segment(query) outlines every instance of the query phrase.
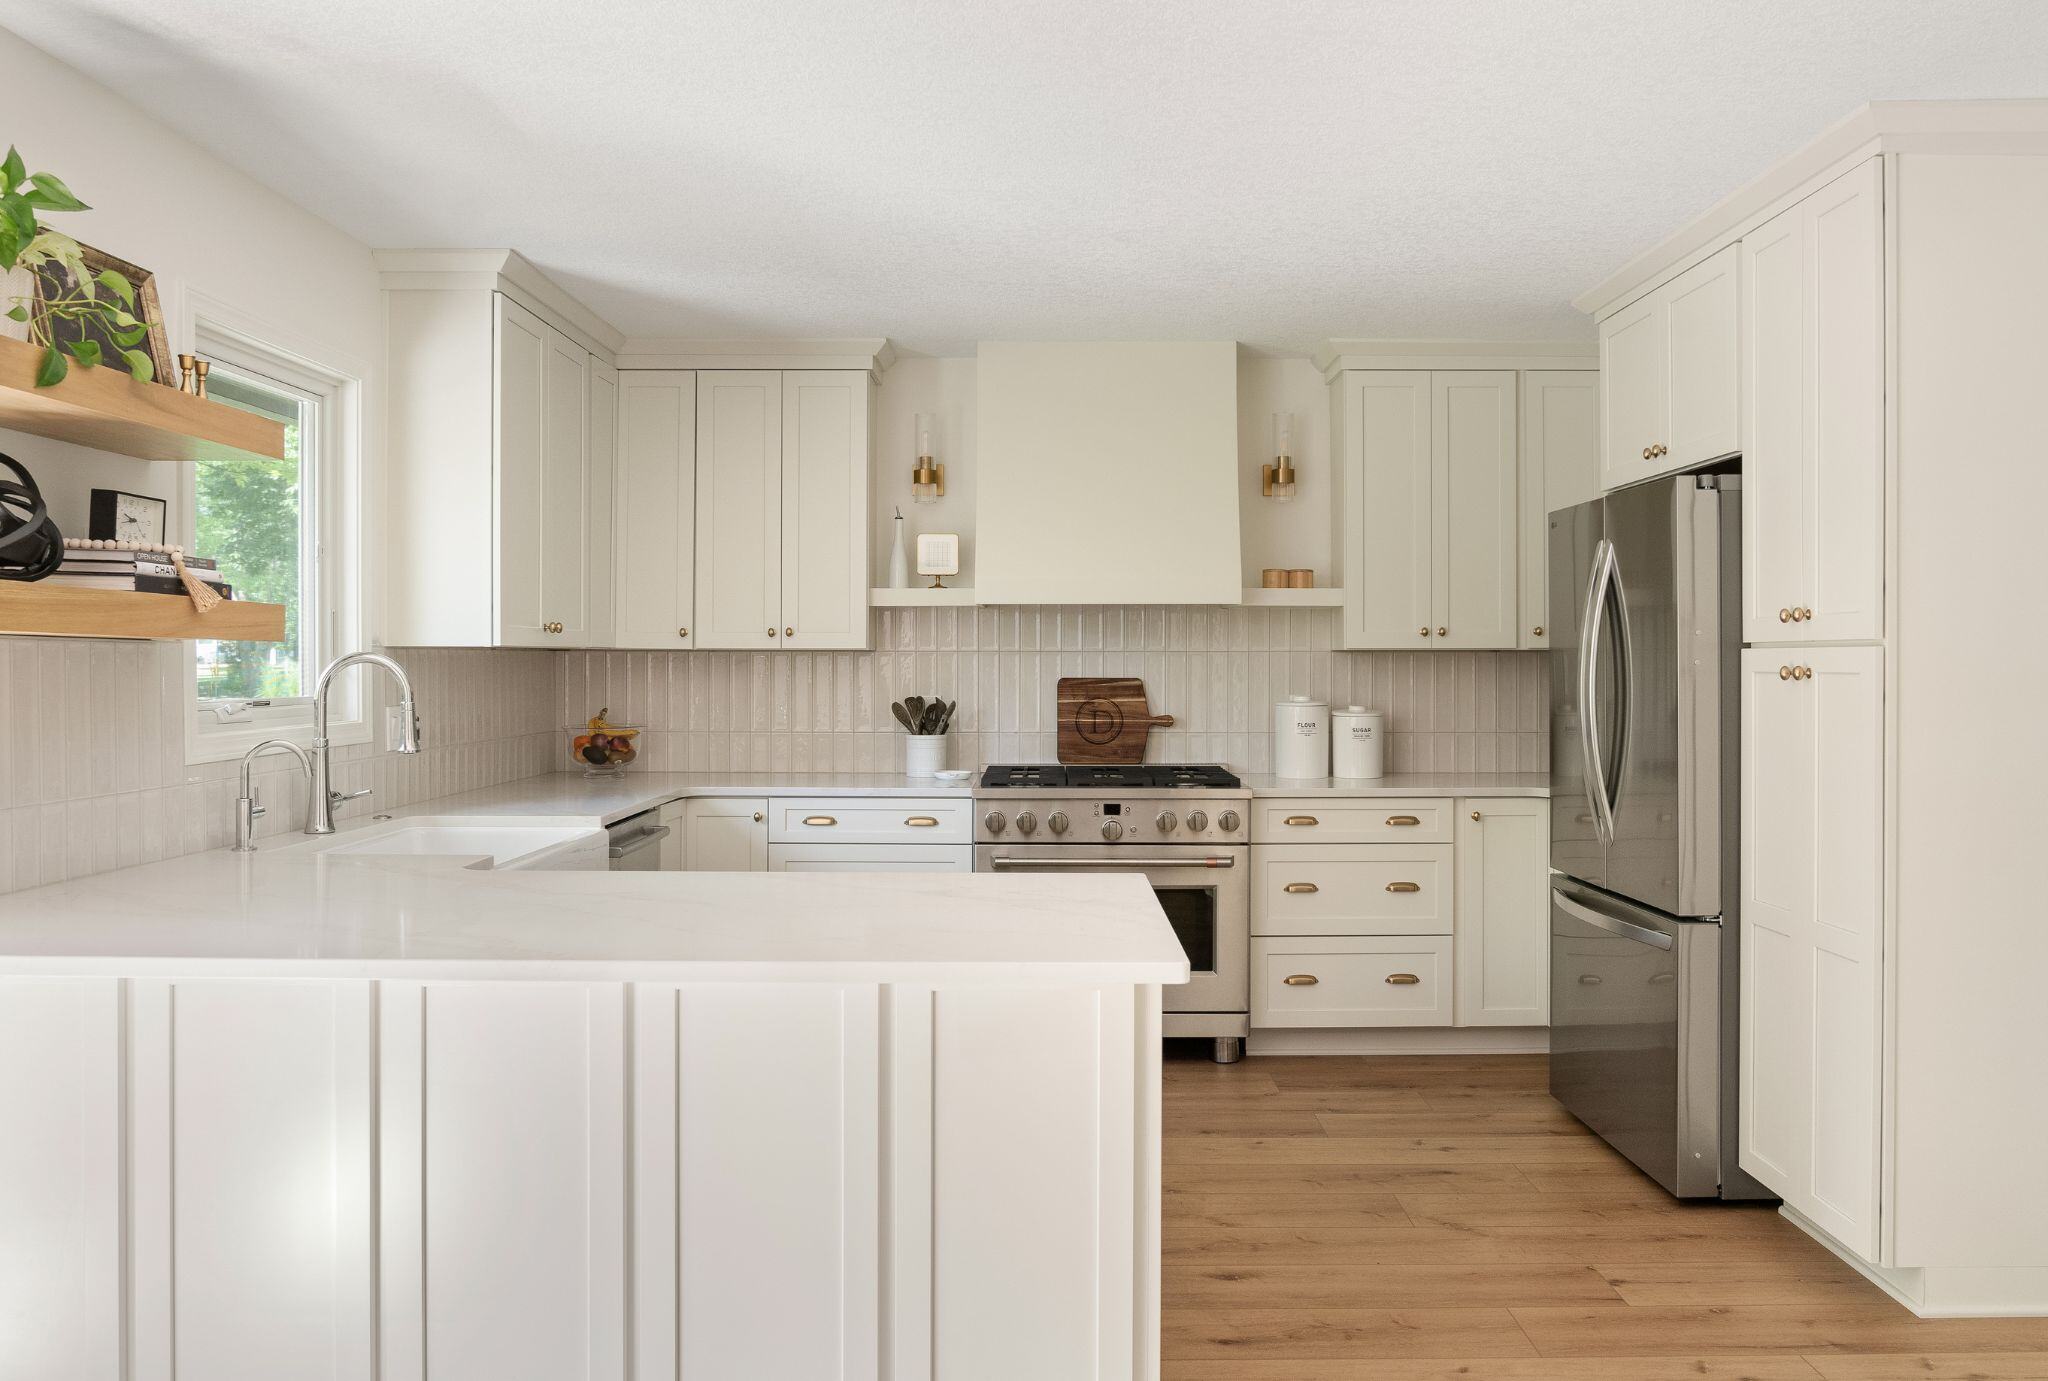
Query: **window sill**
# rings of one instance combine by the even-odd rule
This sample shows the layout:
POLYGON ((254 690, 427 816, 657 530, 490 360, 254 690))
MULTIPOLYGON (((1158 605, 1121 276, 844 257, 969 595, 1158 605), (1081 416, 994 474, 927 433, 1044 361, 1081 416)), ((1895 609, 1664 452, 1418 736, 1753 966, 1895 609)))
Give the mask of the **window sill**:
MULTIPOLYGON (((240 724, 231 726, 201 727, 194 721, 188 723, 185 760, 188 765, 237 760, 251 748, 267 740, 280 739, 310 749, 313 738, 311 719, 287 723, 240 724)), ((362 719, 329 723, 329 741, 331 748, 359 745, 371 742, 370 725, 362 719)))

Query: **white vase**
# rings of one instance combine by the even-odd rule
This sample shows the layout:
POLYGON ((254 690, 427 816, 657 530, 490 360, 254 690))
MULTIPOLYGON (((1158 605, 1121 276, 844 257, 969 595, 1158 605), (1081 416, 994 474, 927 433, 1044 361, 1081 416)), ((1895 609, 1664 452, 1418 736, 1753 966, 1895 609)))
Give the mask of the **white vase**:
POLYGON ((900 512, 894 518, 894 539, 889 569, 890 589, 909 589, 908 563, 904 541, 904 520, 900 512))
POLYGON ((909 778, 922 780, 931 779, 945 764, 947 735, 910 735, 906 737, 905 772, 909 778))

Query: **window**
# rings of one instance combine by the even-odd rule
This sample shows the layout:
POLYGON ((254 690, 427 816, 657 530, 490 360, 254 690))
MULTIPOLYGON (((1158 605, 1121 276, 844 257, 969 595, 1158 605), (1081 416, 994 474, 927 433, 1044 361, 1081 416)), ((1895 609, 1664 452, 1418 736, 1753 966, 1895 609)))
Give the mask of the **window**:
MULTIPOLYGON (((267 736, 310 742, 311 700, 319 670, 336 655, 365 646, 356 549, 360 434, 360 376, 338 373, 236 327, 217 324, 232 315, 224 311, 192 320, 196 354, 209 361, 208 394, 216 402, 276 419, 286 428, 283 460, 205 460, 183 467, 179 530, 187 553, 215 559, 236 597, 285 606, 285 638, 277 643, 200 641, 190 644, 188 762, 231 759, 267 736)), ((330 708, 330 739, 337 744, 366 742, 369 736, 354 684, 341 684, 330 708)))

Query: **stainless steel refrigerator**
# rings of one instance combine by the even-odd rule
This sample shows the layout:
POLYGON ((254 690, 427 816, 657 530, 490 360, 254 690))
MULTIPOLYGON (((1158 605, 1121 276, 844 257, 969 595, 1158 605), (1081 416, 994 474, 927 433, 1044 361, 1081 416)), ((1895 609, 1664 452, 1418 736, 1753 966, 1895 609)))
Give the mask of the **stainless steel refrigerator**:
POLYGON ((1738 819, 1741 486, 1736 476, 1684 475, 1640 484, 1549 516, 1551 741, 1551 1090, 1567 1109, 1673 1194, 1684 1197, 1769 1198, 1737 1165, 1738 819))

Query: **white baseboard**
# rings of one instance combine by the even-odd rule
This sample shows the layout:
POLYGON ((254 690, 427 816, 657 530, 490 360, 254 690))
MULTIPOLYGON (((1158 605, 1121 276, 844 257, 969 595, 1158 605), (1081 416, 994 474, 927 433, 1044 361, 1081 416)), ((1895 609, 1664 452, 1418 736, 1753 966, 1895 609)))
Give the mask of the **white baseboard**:
POLYGON ((1252 1029, 1245 1048, 1248 1055, 1360 1055, 1548 1053, 1550 1033, 1546 1027, 1406 1027, 1378 1028, 1252 1029))
POLYGON ((1793 1208, 1781 1205, 1780 1215, 1821 1244, 1918 1317, 2048 1317, 2048 1267, 1960 1268, 1915 1268, 1887 1267, 1865 1260, 1793 1208))

